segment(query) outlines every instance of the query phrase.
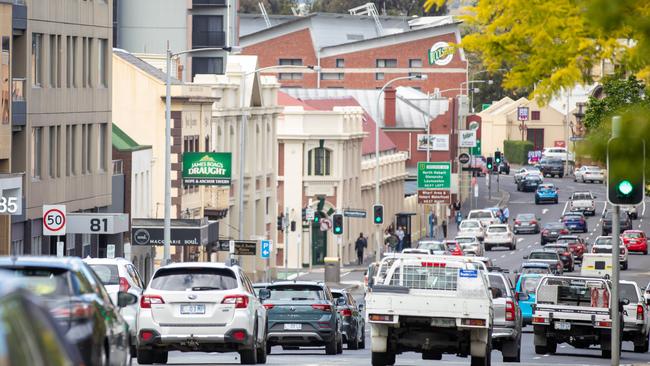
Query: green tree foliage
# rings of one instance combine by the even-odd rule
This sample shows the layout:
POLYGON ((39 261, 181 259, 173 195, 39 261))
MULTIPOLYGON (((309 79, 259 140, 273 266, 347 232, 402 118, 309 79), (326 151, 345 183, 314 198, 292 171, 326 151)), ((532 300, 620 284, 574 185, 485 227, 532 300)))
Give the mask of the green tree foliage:
POLYGON ((584 119, 585 126, 591 131, 599 127, 603 121, 611 118, 614 114, 623 112, 635 105, 644 105, 650 108, 650 99, 647 98, 647 93, 644 83, 633 76, 628 77, 627 79, 614 76, 605 79, 602 86, 603 90, 604 98, 590 97, 587 106, 584 119))

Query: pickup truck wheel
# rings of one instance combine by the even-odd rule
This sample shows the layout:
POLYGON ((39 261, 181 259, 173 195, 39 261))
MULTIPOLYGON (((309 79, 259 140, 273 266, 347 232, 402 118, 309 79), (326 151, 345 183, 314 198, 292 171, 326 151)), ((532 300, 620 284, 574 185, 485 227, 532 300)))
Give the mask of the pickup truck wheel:
POLYGON ((338 346, 337 337, 335 336, 333 336, 331 340, 327 343, 325 347, 325 351, 326 355, 333 355, 337 354, 337 350, 338 346))
POLYGON ((372 352, 371 359, 372 366, 385 366, 394 365, 395 361, 395 354, 390 352, 372 352))
POLYGON ((361 335, 361 339, 359 343, 359 348, 361 349, 365 349, 365 326, 362 330, 361 335))
POLYGON ((611 350, 607 350, 603 349, 601 352, 601 357, 605 359, 611 359, 611 350))
POLYGON ((628 261, 626 261, 622 263, 622 270, 627 270, 628 268, 628 261))
POLYGON ((341 337, 337 343, 337 350, 336 354, 342 354, 343 352, 343 346, 342 335, 341 337))
POLYGON ((486 346, 485 357, 480 357, 472 356, 471 359, 471 366, 490 366, 491 364, 491 343, 490 338, 488 338, 488 343, 486 346))
POLYGON ((502 347, 503 361, 506 362, 520 362, 521 350, 521 346, 520 341, 515 341, 505 342, 502 347))
POLYGON ((137 351, 137 358, 138 364, 145 365, 149 364, 153 364, 155 361, 155 356, 154 351, 141 349, 137 351))
POLYGON ((547 349, 546 346, 542 346, 536 345, 535 348, 535 353, 539 355, 542 355, 547 353, 547 349))
POLYGON ((442 355, 441 353, 427 352, 423 352, 422 355, 422 359, 425 360, 440 360, 442 359, 442 355))
POLYGON ((637 353, 647 353, 650 345, 648 337, 646 336, 642 344, 639 345, 635 344, 634 347, 634 352, 637 353))
POLYGON ((547 341, 547 347, 546 345, 547 351, 547 353, 551 354, 555 354, 557 349, 557 343, 554 341, 547 341))

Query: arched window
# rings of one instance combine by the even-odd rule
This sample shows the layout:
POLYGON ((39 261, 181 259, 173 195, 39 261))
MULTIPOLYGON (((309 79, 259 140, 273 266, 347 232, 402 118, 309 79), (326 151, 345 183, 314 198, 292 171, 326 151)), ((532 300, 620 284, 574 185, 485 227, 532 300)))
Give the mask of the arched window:
POLYGON ((331 151, 325 148, 318 147, 313 149, 308 152, 308 175, 317 176, 327 176, 331 174, 331 151))

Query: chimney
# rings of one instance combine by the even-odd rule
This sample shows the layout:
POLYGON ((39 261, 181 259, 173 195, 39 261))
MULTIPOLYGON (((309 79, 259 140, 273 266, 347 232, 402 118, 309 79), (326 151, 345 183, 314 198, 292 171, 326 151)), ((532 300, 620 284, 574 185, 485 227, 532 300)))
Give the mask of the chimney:
POLYGON ((391 128, 396 126, 396 90, 392 88, 387 88, 384 92, 384 127, 391 128))

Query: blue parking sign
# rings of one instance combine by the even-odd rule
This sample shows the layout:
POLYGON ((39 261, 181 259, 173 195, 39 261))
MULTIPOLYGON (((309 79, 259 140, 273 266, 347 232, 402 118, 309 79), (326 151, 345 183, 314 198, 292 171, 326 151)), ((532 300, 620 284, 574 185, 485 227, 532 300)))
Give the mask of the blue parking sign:
POLYGON ((270 257, 271 245, 271 240, 262 240, 261 243, 261 258, 263 259, 267 259, 270 257))

